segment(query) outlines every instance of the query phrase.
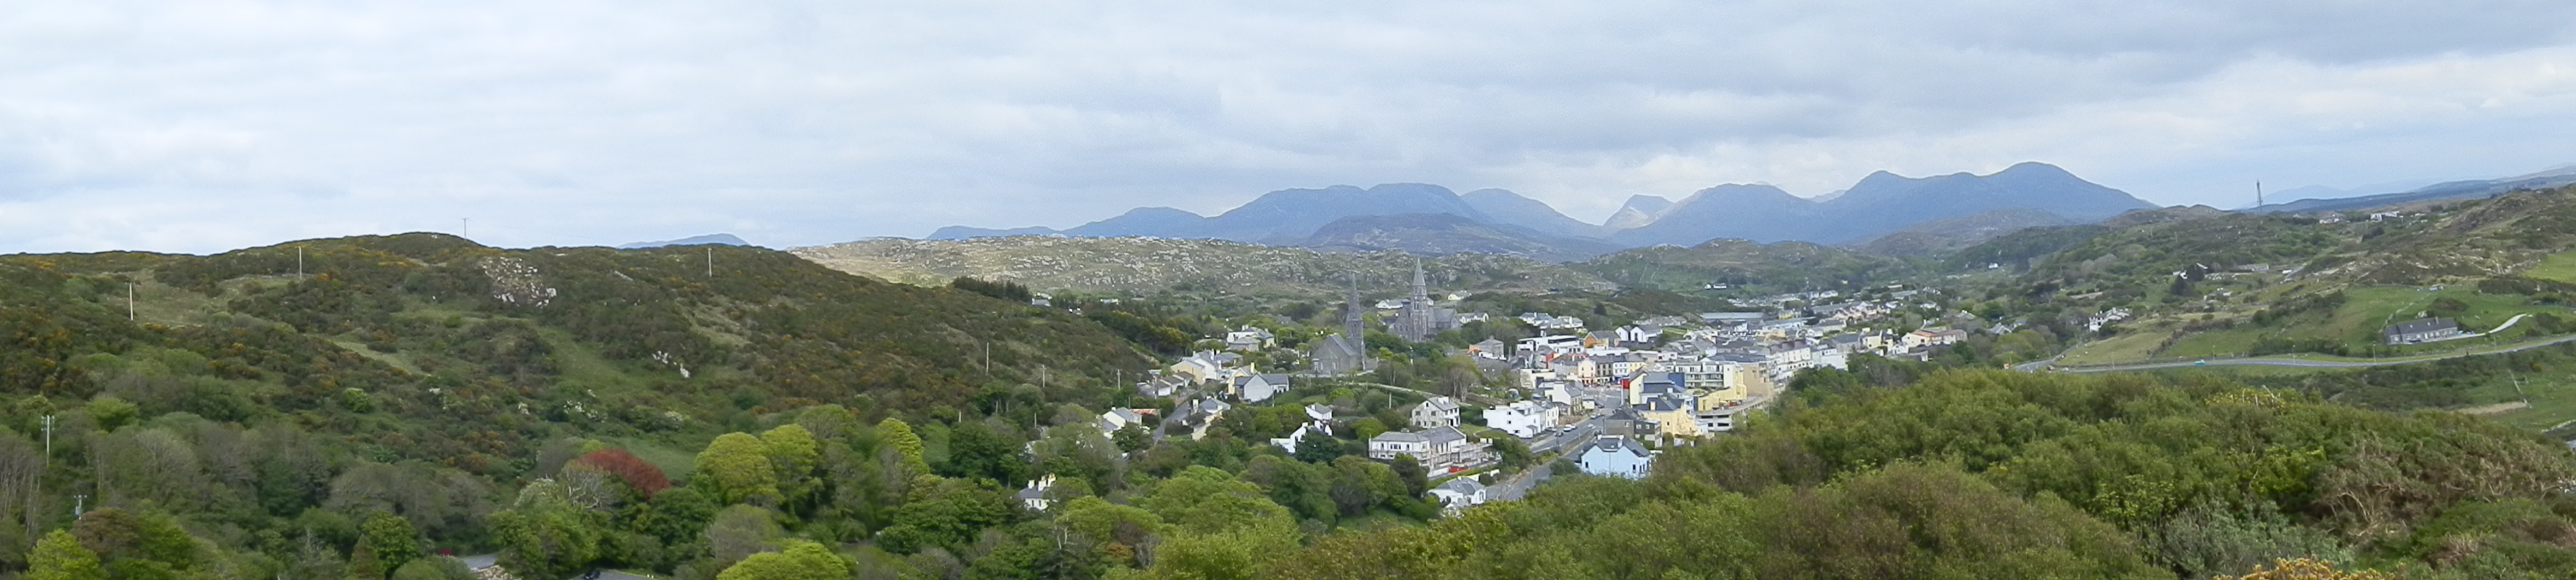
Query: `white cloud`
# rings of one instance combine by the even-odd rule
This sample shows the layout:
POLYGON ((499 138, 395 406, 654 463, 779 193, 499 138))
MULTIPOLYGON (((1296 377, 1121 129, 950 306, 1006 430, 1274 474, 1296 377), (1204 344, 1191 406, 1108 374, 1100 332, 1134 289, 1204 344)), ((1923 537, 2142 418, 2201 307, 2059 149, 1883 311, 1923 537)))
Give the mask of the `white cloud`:
POLYGON ((613 243, 725 230, 774 246, 921 233, 945 224, 1070 226, 1146 204, 1215 212, 1274 188, 1409 181, 1514 189, 1597 219, 1633 192, 1677 196, 1722 181, 1767 181, 1809 195, 1840 188, 1875 168, 1910 174, 1991 171, 2021 160, 2045 160, 2157 201, 2231 204, 2241 182, 2355 184, 2439 175, 2509 174, 2565 162, 2576 113, 2576 7, 2562 2, 1901 2, 1887 1, 1364 3, 723 2, 264 1, 0 3, 0 251, 143 249, 203 252, 309 236, 443 229, 471 215, 484 242, 513 245, 613 243))

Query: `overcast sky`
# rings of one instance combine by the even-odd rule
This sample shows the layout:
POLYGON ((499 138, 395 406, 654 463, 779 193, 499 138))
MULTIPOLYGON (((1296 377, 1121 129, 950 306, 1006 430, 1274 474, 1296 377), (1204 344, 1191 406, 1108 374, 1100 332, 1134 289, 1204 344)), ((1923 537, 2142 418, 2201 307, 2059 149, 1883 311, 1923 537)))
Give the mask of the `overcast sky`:
POLYGON ((1877 169, 1908 175, 1987 171, 2035 159, 2162 204, 2246 205, 2255 179, 2273 188, 2520 174, 2576 161, 2576 3, 2563 0, 2333 1, 1797 0, 1746 2, 1252 2, 772 1, 0 0, 0 253, 134 249, 202 253, 309 237, 471 228, 474 239, 497 246, 598 245, 727 231, 773 248, 927 232, 941 225, 1068 227, 1150 204, 1214 214, 1272 189, 1404 182, 1511 189, 1595 221, 1637 192, 1678 197, 1721 182, 1766 182, 1809 197, 1842 188, 1877 169))

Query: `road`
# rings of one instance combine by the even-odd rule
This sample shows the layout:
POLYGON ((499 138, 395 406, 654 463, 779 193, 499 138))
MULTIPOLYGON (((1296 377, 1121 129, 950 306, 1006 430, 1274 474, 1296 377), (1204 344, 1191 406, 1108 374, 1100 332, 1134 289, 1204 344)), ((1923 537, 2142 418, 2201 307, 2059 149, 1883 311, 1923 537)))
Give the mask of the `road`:
POLYGON ((1513 501, 1523 499, 1530 489, 1552 477, 1552 468, 1546 464, 1539 464, 1508 480, 1500 482, 1488 490, 1487 501, 1513 501))
MULTIPOLYGON (((2342 361, 2338 360, 2315 360, 2275 357, 2207 359, 2203 361, 2180 361, 2068 368, 2049 368, 2058 372, 2085 373, 2139 371, 2208 366, 2262 366, 2320 368, 2360 368, 2399 365, 2514 352, 2576 341, 2576 335, 2567 335, 2546 340, 2458 352, 2434 356, 2379 360, 2342 361)), ((2051 360, 2017 365, 2015 369, 2027 371, 2038 370, 2051 360)))

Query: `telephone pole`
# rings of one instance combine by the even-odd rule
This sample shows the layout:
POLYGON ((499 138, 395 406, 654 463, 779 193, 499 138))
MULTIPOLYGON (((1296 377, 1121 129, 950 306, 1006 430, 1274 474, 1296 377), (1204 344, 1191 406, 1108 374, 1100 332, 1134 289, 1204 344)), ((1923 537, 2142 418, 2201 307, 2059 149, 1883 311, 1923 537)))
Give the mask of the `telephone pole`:
POLYGON ((711 280, 712 278, 712 247, 708 247, 706 250, 706 258, 705 262, 706 272, 706 277, 711 280))
POLYGON ((129 322, 136 320, 136 292, 134 284, 129 283, 129 322))
POLYGON ((2257 195, 2257 208, 2258 208, 2266 204, 2264 198, 2261 184, 2258 179, 2255 183, 2255 188, 2257 195))
POLYGON ((461 222, 461 230, 460 237, 470 239, 470 218, 460 218, 461 222))

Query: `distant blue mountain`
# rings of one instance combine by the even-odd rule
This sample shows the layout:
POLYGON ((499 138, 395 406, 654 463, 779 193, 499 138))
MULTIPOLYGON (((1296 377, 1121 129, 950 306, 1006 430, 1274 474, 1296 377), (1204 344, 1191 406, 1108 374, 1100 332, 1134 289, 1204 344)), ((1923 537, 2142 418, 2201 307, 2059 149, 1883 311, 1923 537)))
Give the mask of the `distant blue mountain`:
MULTIPOLYGON (((2349 197, 2305 198, 2240 210, 2252 213, 2304 213, 2353 210, 2430 200, 2484 198, 2520 189, 2537 189, 2576 183, 2576 164, 2569 164, 2530 174, 2485 180, 2466 180, 2437 183, 2406 191, 2349 197)), ((2307 191, 2313 193, 2310 188, 2298 188, 2283 193, 2307 191)))
POLYGON ((717 233, 664 241, 629 243, 617 247, 621 249, 641 249, 671 246, 706 245, 750 246, 753 245, 733 235, 724 233, 717 233))
POLYGON ((1799 198, 1769 185, 1725 185, 1704 190, 1675 204, 1650 223, 1614 234, 1611 239, 1633 247, 1662 244, 1692 246, 1713 238, 1741 238, 1758 242, 1803 241, 1825 244, 1844 244, 1870 240, 1921 223, 2013 209, 2042 211, 2079 222, 2096 221, 2134 209, 2156 207, 2121 191, 2086 181, 2058 167, 2040 163, 2021 163, 1985 177, 1963 173, 1911 179, 1882 171, 1871 174, 1840 194, 1821 202, 1799 198))
POLYGON ((1364 234, 1370 247, 1409 249, 1407 237, 1419 238, 1423 248, 1460 246, 1471 238, 1491 242, 1500 236, 1541 243, 1571 239, 1604 240, 1627 247, 1667 244, 1691 246, 1716 238, 1744 238, 1766 243, 1789 240, 1837 244, 1865 241, 1921 223, 2006 210, 2032 210, 2087 223, 2130 210, 2155 207, 2121 191, 2095 184, 2048 164, 2022 163, 1991 175, 1954 174, 1912 179, 1880 171, 1828 200, 1803 199, 1768 185, 1723 185, 1703 190, 1677 203, 1652 196, 1635 196, 1608 224, 1594 225, 1569 218, 1542 202, 1500 189, 1477 190, 1462 196, 1438 185, 1403 183, 1274 191, 1222 214, 1206 216, 1168 207, 1137 208, 1119 216, 1060 231, 1045 228, 995 229, 949 227, 932 234, 933 239, 1010 235, 1124 236, 1219 239, 1276 245, 1309 245, 1324 226, 1353 217, 1412 216, 1402 220, 1360 221, 1333 237, 1332 245, 1349 247, 1352 236, 1364 234), (1465 222, 1421 217, 1433 215, 1457 216, 1465 222), (1495 226, 1491 229, 1468 228, 1460 224, 1495 226))

